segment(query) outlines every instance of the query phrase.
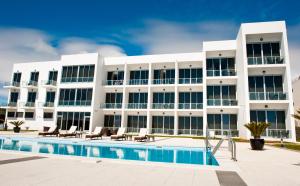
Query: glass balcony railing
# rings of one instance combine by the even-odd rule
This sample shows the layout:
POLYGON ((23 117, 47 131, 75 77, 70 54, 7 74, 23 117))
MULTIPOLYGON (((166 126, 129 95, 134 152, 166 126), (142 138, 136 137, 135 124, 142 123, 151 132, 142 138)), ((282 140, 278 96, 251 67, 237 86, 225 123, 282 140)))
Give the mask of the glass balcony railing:
POLYGON ((236 70, 234 69, 224 69, 222 70, 207 70, 207 75, 208 77, 223 76, 235 76, 236 74, 236 70))
POLYGON ((178 135, 192 135, 199 136, 203 136, 203 130, 201 129, 178 129, 178 135))
POLYGON ((69 83, 84 82, 93 82, 93 79, 95 78, 91 77, 62 77, 61 82, 64 83, 69 83))
POLYGON ((106 80, 104 83, 104 85, 110 85, 110 86, 114 85, 118 86, 119 85, 123 85, 123 80, 106 80))
POLYGON ((174 84, 175 83, 175 79, 174 78, 171 78, 167 79, 155 79, 153 80, 153 84, 174 84))
POLYGON ((4 82, 4 86, 18 87, 20 87, 20 84, 22 83, 18 82, 4 82))
POLYGON ((128 103, 126 106, 127 109, 147 109, 147 103, 128 103))
POLYGON ((252 100, 287 100, 287 93, 281 92, 249 92, 249 99, 252 100))
MULTIPOLYGON (((235 129, 222 129, 224 130, 220 129, 208 129, 208 131, 209 135, 211 130, 214 134, 214 135, 219 136, 217 135, 224 136, 239 137, 239 131, 235 129)), ((213 137, 212 135, 211 137, 213 137)))
POLYGON ((3 104, 3 106, 12 107, 16 107, 17 106, 17 102, 11 102, 11 101, 8 103, 3 104))
POLYGON ((60 106, 89 106, 91 105, 91 101, 90 100, 74 101, 76 100, 66 101, 60 100, 58 104, 60 106))
POLYGON ((174 103, 153 103, 152 105, 152 109, 174 109, 174 103))
POLYGON ((100 105, 100 108, 109 109, 121 109, 122 107, 122 103, 104 103, 100 105))
POLYGON ((265 136, 275 138, 290 138, 291 136, 290 130, 282 129, 267 129, 265 133, 261 136, 265 136))
POLYGON ((210 106, 236 106, 238 105, 238 101, 234 99, 207 99, 207 105, 210 106))
POLYGON ((128 127, 127 128, 127 133, 139 133, 140 132, 140 128, 128 127))
POLYGON ((25 105, 25 107, 35 107, 35 102, 26 102, 25 105))
POLYGON ((152 133, 161 134, 173 135, 174 133, 174 129, 160 128, 152 128, 152 133))
POLYGON ((27 85, 30 86, 37 86, 38 84, 38 82, 36 81, 30 80, 27 85))
POLYGON ((56 86, 57 85, 57 81, 53 80, 48 80, 45 82, 45 86, 46 85, 56 86))
POLYGON ((283 64, 284 62, 284 58, 280 56, 264 56, 262 57, 248 57, 248 65, 254 65, 271 64, 283 64))
POLYGON ((45 102, 43 106, 46 107, 54 107, 54 102, 45 102))
POLYGON ((179 78, 179 84, 201 84, 203 82, 203 78, 179 78))
POLYGON ((130 79, 129 81, 129 85, 147 85, 148 83, 148 79, 130 79))
POLYGON ((203 109, 203 103, 179 103, 178 106, 179 109, 203 109))

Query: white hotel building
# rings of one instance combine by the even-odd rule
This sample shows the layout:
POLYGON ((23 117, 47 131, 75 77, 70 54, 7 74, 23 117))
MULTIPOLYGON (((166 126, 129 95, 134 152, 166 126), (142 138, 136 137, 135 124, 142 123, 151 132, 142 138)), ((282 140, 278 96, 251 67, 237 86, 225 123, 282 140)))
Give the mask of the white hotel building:
POLYGON ((272 138, 285 134, 290 140, 295 141, 295 121, 290 115, 294 113, 288 46, 286 28, 284 21, 273 22, 251 23, 242 24, 235 40, 203 42, 203 52, 189 53, 134 56, 118 57, 103 57, 97 53, 63 55, 59 61, 52 61, 14 64, 11 80, 5 87, 9 90, 7 109, 7 120, 25 120, 24 128, 38 129, 44 126, 58 125, 61 130, 65 130, 76 124, 80 130, 92 131, 97 125, 113 130, 121 126, 126 127, 128 132, 136 132, 141 128, 148 128, 151 133, 178 135, 206 135, 207 130, 214 130, 216 135, 230 135, 250 138, 250 134, 243 124, 252 121, 266 121, 272 123, 265 134, 265 138, 272 138))

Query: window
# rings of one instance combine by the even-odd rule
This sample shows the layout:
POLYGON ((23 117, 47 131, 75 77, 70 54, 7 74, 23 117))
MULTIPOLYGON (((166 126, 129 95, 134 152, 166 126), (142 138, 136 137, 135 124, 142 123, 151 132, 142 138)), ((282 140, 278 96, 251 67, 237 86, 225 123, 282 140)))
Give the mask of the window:
POLYGON ((95 66, 93 65, 83 65, 79 66, 64 66, 62 72, 62 78, 61 82, 92 82, 94 77, 94 71, 95 66))
POLYGON ((190 68, 188 69, 179 69, 179 84, 197 83, 202 83, 202 76, 203 78, 202 69, 200 68, 190 68))
POLYGON ((129 114, 127 122, 127 128, 128 126, 127 132, 139 132, 139 129, 142 128, 147 128, 147 116, 130 116, 129 114))
POLYGON ((14 86, 20 86, 21 78, 21 76, 22 74, 18 72, 16 73, 14 73, 13 76, 13 81, 12 81, 14 86))
POLYGON ((37 86, 39 76, 39 72, 31 72, 30 80, 28 84, 28 85, 37 86))
POLYGON ((107 104, 105 104, 106 106, 104 107, 109 108, 122 108, 123 94, 121 93, 106 93, 106 99, 105 103, 107 104))
POLYGON ((178 118, 179 123, 178 130, 178 134, 182 134, 197 135, 203 135, 203 119, 202 117, 188 116, 179 116, 179 120, 178 118))
POLYGON ((53 112, 44 112, 43 118, 46 119, 53 119, 53 112))
POLYGON ((25 119, 33 119, 34 117, 34 112, 25 112, 25 119))
POLYGON ((59 101, 59 105, 63 105, 78 106, 89 106, 91 105, 92 95, 92 89, 61 89, 60 92, 59 101))
POLYGON ((232 76, 236 75, 235 70, 235 58, 209 58, 208 57, 206 66, 207 68, 207 76, 232 76))
POLYGON ((16 116, 16 112, 7 112, 7 117, 10 118, 14 118, 16 116))
POLYGON ((267 122, 271 123, 271 126, 266 130, 273 129, 286 129, 285 120, 285 111, 269 110, 251 110, 250 113, 250 121, 259 122, 267 122))
POLYGON ((237 135, 235 131, 237 130, 237 115, 235 114, 208 114, 207 117, 207 124, 209 129, 214 130, 215 130, 215 133, 221 135, 227 135, 230 130, 232 135, 237 135))
POLYGON ((16 103, 18 99, 19 95, 19 92, 11 92, 10 97, 10 103, 16 103))
POLYGON ((48 84, 55 84, 57 80, 57 78, 58 72, 56 71, 50 71, 49 73, 48 80, 48 84))
POLYGON ((49 103, 47 102, 54 103, 55 97, 55 92, 49 92, 49 90, 46 94, 46 102, 49 103))
POLYGON ((148 74, 149 74, 148 70, 141 70, 137 71, 130 71, 130 79, 129 84, 135 85, 136 84, 148 84, 148 74))
POLYGON ((153 83, 156 84, 174 84, 175 82, 175 69, 162 69, 158 70, 154 70, 154 79, 153 83))
POLYGON ((76 126, 77 128, 77 130, 89 130, 90 122, 90 112, 58 112, 57 115, 57 125, 59 129, 64 130, 69 130, 71 126, 76 126))
POLYGON ((107 83, 105 84, 110 85, 123 85, 124 75, 124 71, 111 71, 107 72, 107 83))
POLYGON ((23 118, 23 114, 25 113, 22 112, 17 112, 16 115, 17 118, 23 118))
POLYGON ((30 103, 34 103, 36 99, 36 94, 38 93, 34 92, 28 92, 27 102, 30 103))
POLYGON ((203 97, 203 93, 201 92, 179 92, 179 109, 202 109, 203 97))
POLYGON ((251 43, 247 44, 247 50, 248 64, 272 64, 276 64, 283 63, 283 62, 280 57, 280 43, 278 42, 275 42, 271 43, 251 43))
POLYGON ((225 85, 221 86, 207 86, 207 99, 208 97, 207 104, 210 105, 237 105, 236 96, 236 86, 230 85, 225 85))
POLYGON ((104 127, 111 128, 119 128, 121 125, 121 115, 105 115, 104 118, 104 127))
POLYGON ((152 132, 155 133, 173 134, 174 132, 174 116, 153 116, 152 119, 152 132))

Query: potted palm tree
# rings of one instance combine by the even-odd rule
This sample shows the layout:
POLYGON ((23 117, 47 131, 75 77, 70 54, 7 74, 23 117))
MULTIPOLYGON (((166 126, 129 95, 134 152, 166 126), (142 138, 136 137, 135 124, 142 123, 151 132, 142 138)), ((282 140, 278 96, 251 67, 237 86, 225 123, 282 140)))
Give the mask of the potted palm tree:
POLYGON ((24 125, 24 121, 10 121, 9 123, 13 125, 14 125, 13 131, 16 133, 19 133, 21 128, 20 127, 23 123, 24 125))
POLYGON ((250 142, 252 150, 262 150, 264 146, 265 140, 260 138, 261 136, 270 125, 269 123, 263 122, 251 122, 249 123, 244 125, 251 133, 251 135, 255 138, 251 139, 250 138, 250 142))

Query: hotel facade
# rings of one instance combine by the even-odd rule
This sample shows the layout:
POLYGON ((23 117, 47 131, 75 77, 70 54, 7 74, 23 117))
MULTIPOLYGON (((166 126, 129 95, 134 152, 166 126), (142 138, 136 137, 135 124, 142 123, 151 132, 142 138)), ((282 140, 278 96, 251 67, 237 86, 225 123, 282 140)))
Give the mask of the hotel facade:
POLYGON ((138 132, 140 128, 148 128, 151 133, 173 135, 190 135, 205 136, 208 131, 214 131, 216 135, 229 135, 250 138, 250 134, 243 124, 253 121, 264 121, 272 123, 265 133, 265 138, 276 138, 283 136, 295 142, 295 121, 291 116, 294 112, 287 35, 285 21, 272 22, 248 23, 241 25, 236 40, 231 40, 203 42, 203 52, 189 53, 115 57, 103 57, 98 53, 63 55, 59 61, 49 61, 14 64, 11 80, 5 86, 9 91, 6 116, 8 122, 12 120, 25 120, 24 128, 39 129, 45 126, 57 125, 61 130, 67 130, 73 125, 77 125, 79 130, 90 131, 97 126, 106 127, 113 130, 119 127, 126 127, 128 132, 138 132))

